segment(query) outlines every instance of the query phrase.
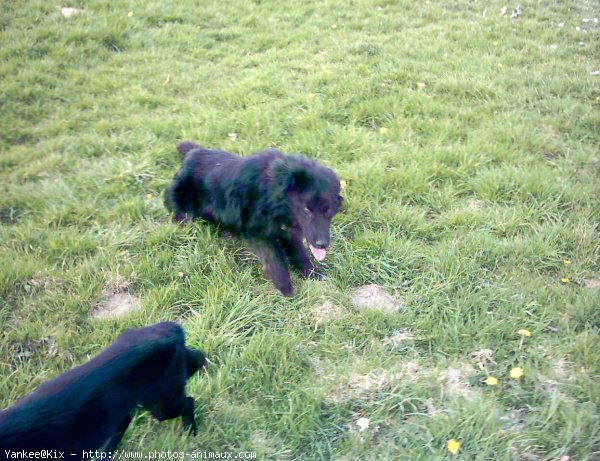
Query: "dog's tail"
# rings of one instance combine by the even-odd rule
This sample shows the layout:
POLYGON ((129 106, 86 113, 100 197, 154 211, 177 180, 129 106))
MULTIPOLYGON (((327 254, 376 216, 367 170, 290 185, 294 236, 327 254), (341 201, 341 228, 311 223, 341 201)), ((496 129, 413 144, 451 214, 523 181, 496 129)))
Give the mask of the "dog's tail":
POLYGON ((182 159, 183 157, 184 159, 188 152, 189 152, 194 149, 199 148, 202 146, 190 141, 184 141, 178 144, 177 145, 177 150, 181 153, 182 159))

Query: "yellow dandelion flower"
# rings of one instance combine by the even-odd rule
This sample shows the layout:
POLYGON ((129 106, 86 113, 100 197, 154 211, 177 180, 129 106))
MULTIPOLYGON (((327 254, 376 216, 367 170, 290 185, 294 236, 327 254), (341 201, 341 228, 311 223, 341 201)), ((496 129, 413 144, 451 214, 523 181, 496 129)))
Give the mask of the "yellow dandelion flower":
POLYGON ((423 82, 418 82, 417 85, 418 88, 423 88, 427 85, 423 82))
POLYGON ((498 62, 497 66, 500 70, 501 69, 505 66, 503 64, 499 63, 498 62))
POLYGON ((340 180, 340 187, 343 191, 347 186, 347 181, 343 180, 340 180))
POLYGON ((458 453, 461 443, 458 441, 454 439, 450 439, 447 443, 447 448, 450 453, 454 454, 454 455, 458 453))
POLYGON ((520 379, 525 373, 523 369, 519 367, 514 367, 516 368, 512 368, 509 373, 511 378, 516 379, 520 379))
POLYGON ((129 12, 128 12, 127 16, 130 17, 131 17, 135 14, 131 11, 129 12))
POLYGON ((332 24, 331 27, 332 29, 336 29, 337 27, 337 25, 336 24, 332 24))
POLYGON ((571 260, 566 259, 564 260, 563 261, 564 265, 569 265, 571 264, 571 260))
POLYGON ((566 284, 570 283, 570 281, 569 277, 563 277, 561 280, 562 283, 566 284))
POLYGON ((384 134, 386 134, 388 132, 388 128, 386 127, 383 127, 379 128, 379 133, 384 134))
POLYGON ((494 386, 498 384, 498 380, 497 378, 493 376, 490 376, 486 378, 485 383, 489 386, 494 386))
POLYGON ((426 98, 431 99, 432 99, 432 96, 430 95, 426 95, 426 98))
POLYGON ((309 93, 308 92, 308 96, 311 98, 315 98, 316 97, 316 93, 311 93, 313 92, 309 93))
POLYGON ((147 200, 148 199, 152 199, 153 198, 153 194, 149 193, 146 195, 147 200))
POLYGON ((495 41, 493 42, 494 46, 498 46, 499 45, 499 41, 495 41))
POLYGON ((520 329, 519 331, 518 329, 518 334, 520 334, 522 336, 531 337, 531 332, 529 330, 525 329, 520 329))

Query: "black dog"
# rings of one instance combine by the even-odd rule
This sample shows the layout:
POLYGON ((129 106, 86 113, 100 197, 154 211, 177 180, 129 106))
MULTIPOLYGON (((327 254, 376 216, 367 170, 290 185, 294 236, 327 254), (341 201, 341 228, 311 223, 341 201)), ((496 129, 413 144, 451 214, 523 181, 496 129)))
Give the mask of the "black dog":
POLYGON ((247 239, 262 261, 266 275, 285 296, 292 295, 293 289, 288 268, 288 261, 305 278, 315 273, 315 267, 308 256, 303 244, 303 237, 307 240, 313 256, 319 261, 324 260, 330 240, 330 221, 341 207, 340 182, 332 170, 304 157, 285 155, 273 149, 244 158, 228 152, 206 149, 188 140, 176 146, 183 156, 182 165, 165 193, 165 203, 168 209, 173 212, 175 221, 180 222, 188 218, 202 218, 247 239))
POLYGON ((154 417, 161 421, 182 416, 184 428, 196 433, 193 399, 185 394, 185 381, 205 365, 204 352, 187 348, 184 343, 184 332, 177 323, 165 322, 142 328, 126 330, 114 343, 90 361, 69 371, 42 385, 34 392, 20 400, 11 407, 0 412, 0 454, 7 450, 64 450, 67 459, 86 459, 94 456, 88 451, 97 450, 111 451, 118 445, 130 422, 133 409, 139 405, 151 411, 154 417))

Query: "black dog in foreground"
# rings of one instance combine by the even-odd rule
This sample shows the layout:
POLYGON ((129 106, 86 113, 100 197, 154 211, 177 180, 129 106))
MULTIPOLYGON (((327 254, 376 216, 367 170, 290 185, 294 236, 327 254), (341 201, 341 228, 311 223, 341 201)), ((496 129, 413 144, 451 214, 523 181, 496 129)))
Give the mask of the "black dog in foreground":
POLYGON ((118 445, 131 420, 131 413, 138 404, 149 411, 160 421, 182 417, 184 427, 195 433, 194 400, 185 394, 185 381, 205 365, 204 352, 187 348, 184 343, 184 332, 177 323, 165 322, 142 328, 127 330, 118 337, 116 341, 92 360, 65 373, 42 385, 34 392, 18 401, 11 407, 0 412, 0 453, 5 454, 5 450, 63 450, 67 459, 86 459, 94 455, 82 453, 96 450, 111 451, 118 445))
POLYGON ((330 242, 330 224, 333 217, 340 209, 342 202, 339 179, 332 170, 306 158, 286 155, 275 150, 269 150, 247 157, 241 157, 228 152, 206 149, 192 142, 186 141, 176 146, 183 156, 182 164, 165 193, 165 203, 168 209, 173 212, 175 221, 200 218, 218 225, 223 229, 235 233, 248 240, 261 260, 266 274, 284 295, 291 296, 293 291, 287 262, 305 278, 314 274, 315 268, 306 251, 303 242, 305 237, 314 258, 321 262, 326 257, 326 249, 330 242))

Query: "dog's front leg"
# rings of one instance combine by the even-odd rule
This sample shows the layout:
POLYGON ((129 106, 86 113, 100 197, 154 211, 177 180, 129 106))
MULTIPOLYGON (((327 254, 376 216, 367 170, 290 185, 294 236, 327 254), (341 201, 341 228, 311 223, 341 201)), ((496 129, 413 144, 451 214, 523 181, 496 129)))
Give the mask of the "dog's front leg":
POLYGON ((195 404, 192 397, 186 397, 182 412, 182 419, 183 429, 193 435, 197 435, 197 427, 194 415, 195 404))
POLYGON ((251 243, 263 265, 264 271, 267 278, 271 279, 279 291, 286 296, 292 296, 293 292, 293 288, 284 251, 278 243, 267 240, 255 240, 251 243))
POLYGON ((287 237, 281 238, 281 244, 293 267, 300 272, 300 275, 304 278, 318 278, 319 276, 315 266, 308 255, 302 241, 302 232, 300 228, 294 227, 290 227, 287 231, 287 237))

